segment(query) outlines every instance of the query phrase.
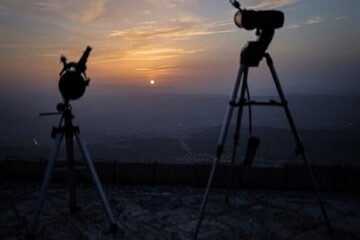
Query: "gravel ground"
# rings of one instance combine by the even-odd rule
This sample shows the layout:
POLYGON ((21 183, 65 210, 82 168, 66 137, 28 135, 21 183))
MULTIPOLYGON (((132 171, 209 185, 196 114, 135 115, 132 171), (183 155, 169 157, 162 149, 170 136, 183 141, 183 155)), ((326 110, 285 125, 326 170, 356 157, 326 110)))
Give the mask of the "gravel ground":
MULTIPOLYGON (((93 185, 79 185, 77 193, 78 201, 81 211, 76 214, 69 214, 67 184, 52 184, 48 192, 36 232, 36 239, 132 239, 190 239, 195 227, 204 189, 200 188, 155 186, 104 186, 109 201, 120 228, 116 233, 109 233, 109 225, 96 191, 93 185)), ((343 193, 323 193, 325 204, 334 232, 331 236, 324 223, 316 201, 312 193, 304 192, 296 192, 249 190, 232 190, 229 204, 224 203, 225 189, 212 189, 207 207, 206 215, 199 234, 199 239, 213 240, 218 239, 360 239, 360 195, 343 193)), ((39 183, 9 182, 0 184, 0 239, 25 239, 28 224, 33 213, 39 191, 39 183)))

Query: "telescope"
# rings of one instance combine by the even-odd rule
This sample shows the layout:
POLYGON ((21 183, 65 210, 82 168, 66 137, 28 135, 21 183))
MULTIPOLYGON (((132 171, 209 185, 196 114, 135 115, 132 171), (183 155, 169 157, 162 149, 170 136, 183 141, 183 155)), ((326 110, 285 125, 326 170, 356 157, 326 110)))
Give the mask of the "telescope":
POLYGON ((234 18, 234 22, 237 27, 242 28, 246 30, 252 30, 256 29, 256 35, 259 36, 258 40, 255 42, 249 42, 247 47, 244 48, 242 52, 242 57, 245 64, 249 66, 258 66, 260 61, 272 40, 274 34, 274 30, 283 26, 284 22, 284 16, 283 12, 275 10, 271 10, 259 11, 242 9, 239 2, 235 0, 230 0, 231 4, 238 10, 235 14, 234 18))
POLYGON ((240 4, 235 0, 230 0, 233 6, 239 10, 234 17, 234 22, 239 28, 243 28, 247 30, 260 29, 264 30, 265 29, 271 29, 282 28, 284 21, 284 14, 280 11, 272 10, 260 11, 248 10, 240 8, 240 4))
POLYGON ((67 60, 65 56, 61 56, 60 60, 63 64, 63 68, 60 73, 59 89, 65 102, 69 102, 69 100, 74 100, 78 99, 84 95, 86 87, 89 85, 90 79, 86 75, 85 70, 86 72, 86 63, 92 48, 88 46, 81 57, 78 62, 73 62, 67 63, 67 60))

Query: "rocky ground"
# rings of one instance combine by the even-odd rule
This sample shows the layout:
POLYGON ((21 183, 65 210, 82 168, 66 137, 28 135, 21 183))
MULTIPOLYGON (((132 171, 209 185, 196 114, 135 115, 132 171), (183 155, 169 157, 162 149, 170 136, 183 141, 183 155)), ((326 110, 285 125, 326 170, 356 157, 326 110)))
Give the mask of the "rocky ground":
MULTIPOLYGON (((96 191, 92 185, 79 185, 77 195, 81 211, 73 215, 69 214, 67 184, 53 184, 49 189, 36 232, 36 239, 167 239, 190 239, 196 223, 198 212, 204 192, 202 188, 175 187, 157 186, 105 186, 106 193, 120 228, 115 234, 109 232, 109 225, 96 191)), ((326 207, 334 232, 331 236, 323 221, 318 205, 312 193, 302 192, 269 191, 253 190, 240 190, 232 191, 229 204, 224 203, 225 189, 212 189, 207 207, 206 216, 200 230, 199 239, 340 239, 360 239, 360 195, 345 193, 323 193, 326 207)), ((24 239, 30 219, 33 213, 39 191, 39 183, 9 182, 0 185, 0 239, 24 239)))

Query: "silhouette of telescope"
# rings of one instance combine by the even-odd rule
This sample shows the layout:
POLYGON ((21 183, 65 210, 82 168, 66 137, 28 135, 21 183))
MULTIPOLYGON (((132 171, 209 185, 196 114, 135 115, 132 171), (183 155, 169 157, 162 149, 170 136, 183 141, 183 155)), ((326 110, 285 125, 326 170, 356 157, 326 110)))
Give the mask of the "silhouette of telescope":
POLYGON ((283 12, 275 10, 260 11, 248 10, 240 10, 235 14, 234 18, 234 22, 239 28, 243 28, 247 30, 260 29, 262 30, 267 29, 273 29, 280 28, 283 26, 284 20, 284 16, 283 12))
POLYGON ((92 48, 88 46, 81 57, 78 62, 74 62, 66 63, 67 58, 62 55, 60 59, 63 64, 63 68, 60 73, 59 89, 66 103, 70 100, 74 100, 78 99, 84 95, 85 90, 89 83, 90 79, 86 75, 85 70, 86 72, 86 63, 92 48))
POLYGON ((241 62, 248 66, 258 66, 272 40, 276 29, 282 27, 284 23, 284 13, 280 11, 274 10, 259 11, 242 9, 240 6, 240 3, 235 0, 230 0, 230 3, 238 10, 235 14, 234 19, 235 25, 240 28, 243 28, 247 30, 252 30, 256 29, 256 34, 258 37, 257 41, 248 42, 247 46, 243 48, 241 55, 241 62))
POLYGON ((260 30, 281 28, 284 23, 284 16, 283 12, 274 10, 258 11, 242 9, 240 7, 240 3, 235 0, 230 0, 231 4, 239 11, 235 14, 234 19, 235 24, 240 28, 243 28, 247 30, 260 29, 260 30))

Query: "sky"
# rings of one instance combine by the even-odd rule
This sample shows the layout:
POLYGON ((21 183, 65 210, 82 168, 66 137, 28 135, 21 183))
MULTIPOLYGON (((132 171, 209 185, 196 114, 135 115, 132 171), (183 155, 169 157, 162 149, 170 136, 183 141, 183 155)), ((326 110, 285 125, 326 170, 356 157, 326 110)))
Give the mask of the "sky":
MULTIPOLYGON (((232 91, 239 64, 239 53, 247 41, 252 41, 256 39, 254 31, 247 31, 236 27, 233 22, 233 17, 236 11, 226 0, 144 0, 138 1, 120 0, 0 0, 0 89, 20 88, 29 89, 57 86, 61 67, 60 56, 64 55, 70 60, 77 61, 88 44, 93 48, 87 64, 87 73, 91 78, 91 84, 142 86, 150 86, 150 80, 154 81, 152 87, 156 88, 173 89, 181 92, 226 94, 232 91)), ((245 0, 240 2, 243 8, 259 10, 276 9, 285 12, 285 27, 276 30, 275 36, 268 50, 272 57, 281 82, 285 91, 298 94, 334 94, 339 95, 360 94, 360 26, 360 0, 245 0)), ((259 67, 251 69, 249 75, 250 87, 261 94, 272 90, 271 77, 264 61, 259 67)))

